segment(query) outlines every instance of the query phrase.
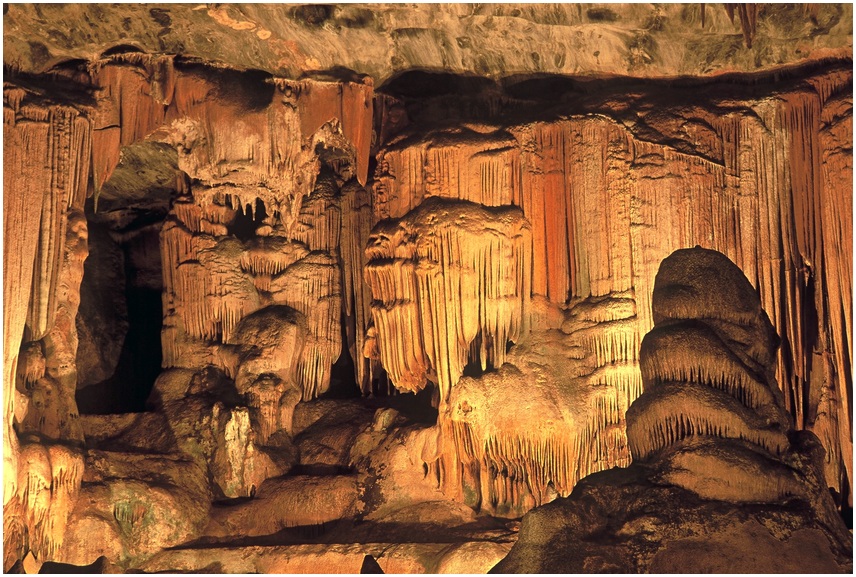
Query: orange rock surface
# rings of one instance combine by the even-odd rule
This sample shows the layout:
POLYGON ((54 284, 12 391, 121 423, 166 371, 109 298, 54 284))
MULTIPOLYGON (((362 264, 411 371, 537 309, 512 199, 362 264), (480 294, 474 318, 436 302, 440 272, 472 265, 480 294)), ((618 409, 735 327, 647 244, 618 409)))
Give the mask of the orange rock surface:
POLYGON ((569 495, 589 475, 635 475, 632 463, 665 460, 661 477, 682 491, 731 503, 801 498, 829 518, 852 509, 852 70, 844 8, 826 6, 798 12, 761 7, 706 11, 702 42, 668 58, 680 22, 702 26, 694 7, 534 9, 451 7, 278 7, 154 7, 147 14, 171 47, 184 29, 189 47, 199 47, 198 30, 228 28, 221 55, 151 47, 152 37, 117 45, 111 32, 87 45, 75 37, 63 45, 35 24, 30 52, 22 54, 21 28, 66 14, 72 23, 92 18, 88 8, 11 6, 4 16, 10 53, 4 87, 4 570, 54 561, 89 566, 100 556, 126 570, 291 570, 357 568, 367 554, 387 571, 483 571, 502 557, 516 538, 514 519, 569 495), (90 323, 92 303, 80 307, 88 253, 106 246, 113 253, 87 262, 123 286, 91 293, 126 300, 90 323), (475 35, 521 37, 526 21, 534 38, 552 29, 543 57, 489 51, 479 63, 475 35), (141 286, 161 298, 152 357, 134 347, 141 286), (696 246, 721 253, 737 268, 696 263, 667 283, 671 253, 696 246), (123 359, 149 360, 161 373, 140 392, 116 367, 123 359), (115 334, 110 363, 84 363, 97 383, 82 382, 77 363, 115 334), (140 414, 110 413, 107 386, 119 399, 139 398, 140 414), (726 449, 707 440, 672 452, 688 436, 731 439, 726 449), (393 45, 364 43, 382 30, 395 30, 393 45), (92 332, 117 318, 128 325, 95 338, 92 332), (445 40, 431 17, 461 33, 445 40), (603 33, 602 56, 582 54, 603 33), (281 547, 268 563, 259 561, 267 547, 281 547), (102 406, 80 399, 104 394, 102 406), (811 482, 790 470, 811 469, 811 482))

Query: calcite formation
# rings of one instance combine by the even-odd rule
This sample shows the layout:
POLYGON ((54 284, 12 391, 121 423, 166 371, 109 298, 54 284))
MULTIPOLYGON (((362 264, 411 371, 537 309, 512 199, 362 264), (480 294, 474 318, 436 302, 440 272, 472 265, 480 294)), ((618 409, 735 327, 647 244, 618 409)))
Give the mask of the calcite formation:
POLYGON ((841 524, 852 512, 852 8, 847 5, 123 5, 9 5, 4 7, 4 569, 50 570, 60 564, 135 571, 241 571, 358 570, 368 557, 383 571, 484 571, 509 551, 525 514, 520 544, 500 569, 666 571, 677 568, 840 571, 852 544, 841 524), (743 539, 768 557, 754 562, 733 542, 743 539), (713 543, 736 552, 733 562, 709 555, 713 543), (532 537, 539 530, 574 559, 532 537), (616 536, 605 549, 590 541, 600 534, 616 536), (631 557, 616 543, 634 543, 631 557))
MULTIPOLYGON (((784 402, 797 427, 815 429, 828 447, 827 475, 833 488, 849 484, 851 466, 849 337, 850 309, 846 284, 852 273, 846 249, 852 242, 837 222, 852 210, 852 185, 831 183, 825 175, 838 174, 850 179, 849 152, 826 138, 823 117, 837 110, 843 127, 850 124, 850 76, 835 67, 797 84, 794 90, 741 99, 719 87, 711 87, 701 104, 690 107, 658 96, 620 95, 605 86, 580 84, 595 96, 577 95, 570 86, 559 93, 590 114, 564 115, 567 106, 553 105, 554 120, 501 125, 497 121, 520 114, 527 98, 536 98, 523 81, 515 94, 520 100, 484 89, 482 96, 459 102, 446 96, 426 98, 411 106, 410 125, 378 152, 375 218, 398 218, 430 196, 471 199, 489 205, 516 205, 522 209, 532 229, 532 293, 563 307, 569 300, 635 289, 636 329, 622 333, 618 347, 633 347, 653 325, 650 300, 657 265, 673 250, 697 244, 724 252, 746 271, 783 342, 777 358, 777 376, 784 394, 784 402), (460 126, 436 129, 428 119, 441 115, 458 117, 460 126), (815 282, 830 288, 815 291, 815 282), (469 111, 482 103, 478 113, 469 111)), ((545 83, 542 90, 558 90, 545 83)), ((689 98, 690 88, 679 89, 689 98)))
POLYGON ((739 269, 720 253, 698 247, 679 250, 664 260, 657 275, 652 302, 656 325, 645 337, 639 354, 645 392, 627 409, 627 437, 634 463, 626 470, 617 469, 585 478, 569 497, 525 515, 519 540, 508 557, 492 570, 500 572, 568 572, 591 571, 667 572, 678 570, 699 572, 729 567, 775 572, 852 571, 852 542, 827 490, 819 441, 812 432, 794 431, 772 374, 777 337, 753 287, 739 269), (809 542, 813 546, 812 556, 804 554, 809 542))
POLYGON ((530 245, 529 228, 518 209, 508 208, 490 210, 470 202, 449 202, 433 197, 399 220, 383 221, 374 228, 367 247, 366 279, 373 296, 372 314, 380 360, 395 386, 404 391, 420 391, 430 379, 436 383, 441 408, 445 408, 447 400, 471 356, 485 368, 504 364, 507 343, 517 341, 528 332, 530 245))
POLYGON ((630 294, 616 294, 579 300, 566 311, 557 310, 542 300, 532 304, 533 332, 525 343, 511 348, 502 367, 496 371, 463 377, 451 393, 448 410, 438 415, 439 451, 430 468, 447 494, 477 509, 502 517, 518 517, 530 509, 569 494, 579 479, 593 472, 631 463, 624 432, 624 413, 641 392, 636 349, 620 345, 633 339, 622 334, 634 328, 635 307, 630 294), (522 383, 528 383, 526 398, 515 404, 506 401, 515 395, 522 383), (539 426, 531 429, 517 425, 532 414, 539 414, 539 426))
POLYGON ((779 340, 753 288, 737 268, 719 252, 699 248, 678 250, 663 261, 657 276, 652 304, 656 324, 641 343, 640 360, 645 394, 627 410, 627 436, 635 462, 647 462, 673 450, 676 454, 664 478, 707 497, 755 501, 774 501, 803 492, 793 489, 792 466, 772 465, 769 461, 784 460, 791 444, 788 435, 794 428, 771 370, 779 340), (754 492, 765 489, 755 476, 761 472, 779 492, 762 496, 754 492), (694 447, 681 451, 685 439, 694 447))
POLYGON ((24 89, 13 89, 4 94, 4 145, 8 147, 8 169, 4 171, 4 306, 4 566, 31 550, 41 557, 52 556, 61 546, 69 511, 73 508, 83 471, 79 446, 83 439, 74 402, 76 339, 74 321, 77 311, 83 262, 87 254, 86 221, 82 213, 89 176, 91 127, 88 120, 73 107, 44 100, 24 89), (20 442, 17 428, 24 435, 20 442))

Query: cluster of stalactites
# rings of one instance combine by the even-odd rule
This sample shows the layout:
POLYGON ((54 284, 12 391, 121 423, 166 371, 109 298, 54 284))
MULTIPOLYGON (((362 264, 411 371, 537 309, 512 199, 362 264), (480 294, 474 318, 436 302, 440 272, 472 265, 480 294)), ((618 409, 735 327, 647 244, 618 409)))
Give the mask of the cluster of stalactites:
POLYGON ((91 81, 99 90, 93 123, 93 173, 97 193, 119 163, 121 147, 146 139, 165 142, 178 150, 180 170, 210 187, 233 184, 243 206, 259 197, 290 233, 298 221, 303 199, 312 193, 321 164, 320 149, 344 182, 354 176, 362 183, 366 183, 371 139, 373 89, 370 82, 329 82, 317 80, 254 79, 258 86, 245 85, 249 80, 237 72, 230 76, 176 66, 172 57, 137 53, 111 54, 90 66, 91 81))
POLYGON ((340 270, 337 257, 341 216, 337 197, 332 190, 322 189, 302 206, 295 230, 297 238, 290 238, 283 226, 269 215, 262 219, 260 206, 250 190, 245 200, 234 186, 216 190, 200 187, 192 196, 176 201, 161 233, 161 244, 164 280, 165 323, 162 338, 165 367, 222 364, 218 345, 229 342, 238 323, 249 314, 271 304, 287 305, 304 314, 308 320, 307 334, 298 365, 296 381, 300 384, 304 400, 314 398, 328 389, 331 369, 341 351, 341 307, 340 270), (245 241, 235 237, 231 229, 240 208, 255 207, 254 233, 245 241))
POLYGON ((490 209, 467 202, 431 198, 401 219, 380 222, 372 232, 366 252, 365 278, 373 297, 372 312, 381 362, 396 387, 406 391, 417 391, 425 387, 429 378, 437 383, 442 404, 458 380, 471 356, 483 366, 499 367, 504 363, 507 343, 518 339, 528 331, 528 304, 530 296, 530 230, 520 211, 509 207, 490 209))
POLYGON ((525 343, 511 348, 507 363, 497 370, 475 377, 464 377, 452 391, 448 410, 438 415, 440 449, 437 460, 427 464, 448 496, 489 514, 516 517, 559 496, 567 496, 581 477, 607 468, 628 466, 631 460, 625 437, 624 415, 631 402, 642 392, 638 366, 633 295, 631 291, 577 301, 567 311, 557 309, 547 327, 555 329, 533 333, 525 343), (521 381, 528 384, 525 397, 510 405, 506 400, 518 394, 521 381), (538 426, 528 426, 536 414, 538 426))
POLYGON ((477 510, 501 517, 519 517, 534 507, 550 502, 558 496, 567 496, 579 480, 588 475, 605 469, 627 466, 630 461, 623 428, 620 404, 610 397, 596 397, 589 418, 548 435, 512 430, 495 435, 479 436, 471 424, 458 420, 440 419, 440 429, 445 449, 437 461, 427 464, 436 476, 439 486, 454 498, 460 498, 477 510))
POLYGON ((85 220, 81 217, 89 179, 92 130, 86 110, 43 101, 36 92, 7 84, 4 88, 3 255, 3 325, 4 347, 3 428, 4 512, 4 569, 31 549, 40 561, 52 557, 61 544, 68 515, 74 503, 84 468, 78 452, 60 445, 49 446, 30 442, 19 448, 18 432, 12 425, 25 426, 41 438, 73 444, 81 440, 73 403, 76 303, 71 302, 78 292, 83 260, 87 253, 85 220), (41 410, 48 396, 54 397, 49 417, 41 410), (18 356, 26 332, 31 341, 18 356))
MULTIPOLYGON (((12 88, 4 92, 4 146, 5 154, 4 187, 9 194, 4 194, 4 218, 8 232, 12 227, 21 229, 5 236, 7 244, 5 269, 10 272, 5 278, 14 279, 16 293, 29 290, 29 310, 25 303, 9 314, 27 313, 26 323, 35 341, 42 338, 53 324, 57 306, 57 285, 64 256, 68 212, 73 208, 82 209, 89 177, 90 124, 87 118, 76 109, 60 106, 39 106, 29 103, 24 90, 12 88), (30 280, 15 273, 21 265, 23 275, 32 270, 30 280), (21 264, 10 263, 8 259, 23 260, 21 264)), ((5 300, 12 304, 11 292, 4 291, 5 300)))
POLYGON ((15 502, 7 503, 4 509, 4 559, 13 555, 20 560, 27 551, 32 551, 38 560, 51 560, 62 546, 66 523, 76 501, 84 470, 83 456, 80 451, 60 444, 46 445, 35 442, 22 445, 21 449, 17 481, 20 489, 15 502), (5 550, 8 545, 14 550, 5 550))
POLYGON ((591 114, 501 128, 486 126, 430 132, 415 126, 386 142, 379 152, 375 189, 375 218, 400 217, 430 195, 520 206, 532 227, 533 295, 545 295, 554 303, 635 288, 639 305, 638 340, 653 326, 650 301, 658 263, 676 249, 699 244, 723 252, 741 267, 760 294, 762 304, 784 342, 775 371, 797 429, 810 428, 822 438, 829 458, 829 480, 840 492, 852 473, 852 395, 839 393, 852 390, 852 161, 852 72, 845 68, 825 71, 809 78, 789 92, 759 100, 713 100, 714 109, 703 105, 681 108, 667 115, 640 113, 645 122, 622 125, 604 115, 591 114), (807 323, 806 307, 817 311, 817 323, 807 323), (821 351, 819 362, 812 362, 811 346, 821 351))

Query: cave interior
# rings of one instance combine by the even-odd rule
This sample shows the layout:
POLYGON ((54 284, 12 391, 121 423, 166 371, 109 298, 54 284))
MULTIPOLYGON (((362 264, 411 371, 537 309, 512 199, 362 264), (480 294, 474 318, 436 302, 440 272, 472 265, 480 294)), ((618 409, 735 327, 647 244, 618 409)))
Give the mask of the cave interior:
POLYGON ((852 5, 248 5, 4 5, 4 571, 288 573, 685 572, 852 572, 852 5))

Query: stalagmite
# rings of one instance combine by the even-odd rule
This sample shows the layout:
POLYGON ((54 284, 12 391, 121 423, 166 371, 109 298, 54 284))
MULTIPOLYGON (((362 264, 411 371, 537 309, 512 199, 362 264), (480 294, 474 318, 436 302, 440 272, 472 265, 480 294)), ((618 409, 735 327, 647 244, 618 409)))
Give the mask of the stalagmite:
POLYGON ((237 366, 229 367, 229 371, 234 377, 238 393, 245 396, 253 410, 253 421, 257 424, 259 443, 267 443, 271 436, 282 429, 291 434, 291 417, 294 407, 301 398, 298 368, 307 334, 307 321, 303 314, 287 306, 273 305, 262 309, 244 317, 227 343, 238 348, 235 353, 237 366))
MULTIPOLYGON (((771 375, 777 343, 771 325, 753 288, 737 267, 719 252, 698 248, 678 250, 663 261, 656 278, 652 304, 656 325, 643 341, 640 356, 645 393, 627 411, 627 439, 635 461, 647 462, 660 469, 664 479, 703 496, 761 502, 777 501, 791 494, 810 495, 812 481, 789 476, 786 471, 798 461, 791 454, 802 450, 794 444, 793 421, 784 410, 782 397, 771 375), (769 471, 773 478, 784 475, 775 492, 763 485, 753 489, 753 471, 769 471), (738 360, 736 353, 756 359, 757 368, 751 368, 738 360), (723 494, 722 486, 741 486, 742 490, 723 494), (768 336, 760 340, 739 338, 740 334, 768 336), (691 444, 696 438, 707 441, 691 444)), ((806 472, 810 479, 823 471, 806 472)))
POLYGON ((676 251, 662 262, 655 281, 652 304, 656 324, 643 341, 640 356, 645 392, 627 409, 627 439, 634 461, 628 468, 600 472, 582 479, 570 496, 529 512, 523 519, 519 539, 508 556, 494 568, 494 572, 571 571, 592 570, 594 561, 603 569, 634 572, 687 570, 698 571, 746 565, 747 559, 757 559, 761 547, 765 559, 756 567, 772 572, 826 569, 845 573, 852 565, 852 540, 830 494, 818 439, 808 431, 795 431, 790 417, 780 421, 771 415, 786 415, 780 394, 756 394, 762 386, 779 393, 773 378, 777 340, 739 340, 739 335, 775 334, 756 293, 738 267, 721 253, 698 247, 676 251), (735 358, 756 358, 760 375, 736 362, 709 363, 693 334, 719 354, 728 352, 735 358), (748 397, 742 385, 724 388, 739 372, 761 381, 752 386, 756 396, 748 397))

